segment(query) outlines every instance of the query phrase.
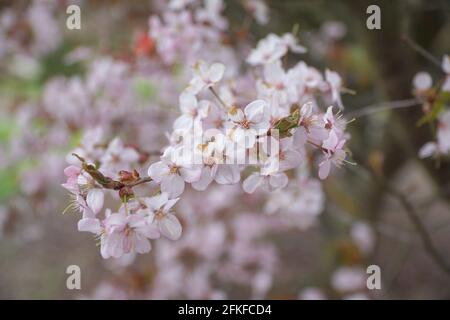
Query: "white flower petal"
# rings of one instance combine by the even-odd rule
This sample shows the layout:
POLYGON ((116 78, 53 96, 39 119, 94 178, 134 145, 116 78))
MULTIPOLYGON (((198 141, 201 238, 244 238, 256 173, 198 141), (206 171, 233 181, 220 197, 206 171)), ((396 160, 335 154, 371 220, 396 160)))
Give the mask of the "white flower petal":
POLYGON ((213 63, 210 67, 208 71, 208 80, 213 83, 216 83, 222 79, 225 70, 225 66, 223 64, 219 63, 213 63))
POLYGON ((101 225, 99 220, 98 219, 90 218, 85 218, 78 221, 78 231, 83 232, 90 232, 96 234, 100 234, 101 230, 101 225))
POLYGON ((175 198, 179 196, 183 193, 185 187, 185 183, 182 177, 177 174, 171 174, 171 175, 164 177, 161 183, 161 191, 163 192, 167 192, 170 198, 175 198))
POLYGON ((152 197, 146 198, 144 200, 147 207, 154 211, 159 210, 168 200, 168 193, 164 192, 163 192, 158 195, 152 197))
POLYGON ((255 100, 247 105, 245 108, 244 112, 248 120, 254 123, 257 123, 263 120, 265 116, 266 102, 263 100, 255 100))
POLYGON ((95 188, 89 190, 87 196, 86 200, 88 207, 95 213, 93 214, 98 214, 102 208, 104 203, 104 194, 102 190, 95 188))
POLYGON ((257 173, 253 173, 244 180, 243 184, 243 188, 245 192, 249 193, 253 193, 263 182, 264 178, 260 175, 257 173))
POLYGON ((156 182, 161 182, 162 179, 168 175, 170 170, 166 163, 160 161, 155 163, 154 163, 149 167, 148 171, 148 175, 156 182))
POLYGON ((176 216, 171 214, 167 214, 159 223, 159 227, 162 234, 168 238, 172 240, 178 240, 181 236, 182 231, 182 227, 179 221, 176 217, 176 216))
POLYGON ((202 172, 201 167, 197 165, 192 165, 194 166, 186 167, 179 168, 180 174, 184 180, 185 181, 189 183, 197 181, 200 179, 200 176, 202 172))
POLYGON ((206 189, 209 185, 212 182, 213 178, 210 167, 207 166, 202 169, 202 170, 200 178, 198 181, 192 183, 192 187, 196 190, 201 191, 207 190, 206 189))
POLYGON ((270 187, 274 189, 284 188, 288 183, 288 178, 286 174, 282 173, 278 173, 270 176, 269 181, 270 187))
POLYGON ((240 170, 238 165, 230 165, 220 164, 222 165, 218 165, 217 172, 215 177, 215 181, 220 184, 234 184, 240 181, 240 170))
POLYGON ((329 174, 331 167, 331 161, 328 159, 325 160, 319 164, 319 173, 318 171, 319 178, 323 180, 327 178, 329 174))

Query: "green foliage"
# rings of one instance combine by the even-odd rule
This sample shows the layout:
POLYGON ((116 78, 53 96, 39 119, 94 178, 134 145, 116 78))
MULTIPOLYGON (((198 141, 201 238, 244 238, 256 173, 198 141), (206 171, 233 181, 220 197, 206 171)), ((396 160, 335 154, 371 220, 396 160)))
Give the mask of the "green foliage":
POLYGON ((427 123, 430 123, 436 120, 440 113, 450 101, 450 92, 445 92, 441 91, 437 97, 436 100, 433 105, 431 111, 426 114, 418 121, 417 126, 421 126, 427 123))
POLYGON ((292 135, 290 131, 294 128, 298 127, 298 123, 300 118, 300 112, 298 108, 297 108, 288 116, 279 120, 277 122, 274 127, 275 129, 279 130, 279 137, 282 138, 289 137, 292 135))
POLYGON ((13 122, 6 119, 0 119, 0 143, 4 143, 10 140, 10 139, 13 135, 15 130, 16 130, 16 124, 13 122))
POLYGON ((156 87, 154 83, 148 79, 143 77, 138 77, 134 79, 133 86, 134 90, 136 93, 142 100, 147 101, 153 99, 156 95, 156 87))
POLYGON ((8 198, 17 193, 19 189, 16 172, 13 170, 3 170, 1 171, 0 172, 0 200, 3 200, 8 198))

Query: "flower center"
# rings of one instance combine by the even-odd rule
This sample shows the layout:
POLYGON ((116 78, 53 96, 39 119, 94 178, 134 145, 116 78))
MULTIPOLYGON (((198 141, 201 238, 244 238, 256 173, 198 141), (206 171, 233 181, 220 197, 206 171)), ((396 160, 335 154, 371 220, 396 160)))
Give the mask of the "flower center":
POLYGON ((155 219, 158 220, 162 220, 164 218, 165 214, 162 210, 163 209, 160 209, 156 211, 155 214, 155 219))
POLYGON ((242 128, 247 129, 251 128, 250 127, 250 121, 249 121, 246 119, 242 121, 239 124, 242 128))
POLYGON ((178 167, 174 165, 173 165, 171 166, 170 167, 170 174, 179 174, 179 167, 178 167))

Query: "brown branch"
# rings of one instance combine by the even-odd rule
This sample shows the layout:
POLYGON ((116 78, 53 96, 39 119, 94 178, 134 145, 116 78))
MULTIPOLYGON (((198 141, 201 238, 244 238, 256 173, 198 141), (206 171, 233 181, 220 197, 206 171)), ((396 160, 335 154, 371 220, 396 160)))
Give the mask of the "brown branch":
POLYGON ((98 183, 104 188, 107 189, 115 190, 119 191, 126 188, 129 189, 141 184, 146 183, 152 181, 152 178, 148 177, 144 178, 140 178, 134 181, 128 182, 123 182, 115 180, 109 177, 104 176, 94 165, 88 164, 84 158, 74 153, 71 154, 79 159, 82 163, 82 168, 98 183))
POLYGON ((426 252, 429 256, 437 265, 443 271, 450 276, 450 265, 437 249, 432 239, 425 226, 422 222, 419 214, 416 209, 407 198, 404 194, 392 187, 386 184, 387 189, 390 195, 394 196, 400 203, 406 211, 409 219, 411 221, 419 235, 426 252))

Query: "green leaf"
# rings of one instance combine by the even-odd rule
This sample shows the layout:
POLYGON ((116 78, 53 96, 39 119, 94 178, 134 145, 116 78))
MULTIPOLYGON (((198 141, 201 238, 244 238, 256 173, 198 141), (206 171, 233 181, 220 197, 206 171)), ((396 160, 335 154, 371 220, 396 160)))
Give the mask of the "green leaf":
POLYGON ((135 78, 134 81, 134 90, 138 96, 144 100, 149 100, 155 97, 156 95, 156 87, 154 83, 148 79, 140 77, 141 78, 135 78))
POLYGON ((437 118, 443 109, 444 110, 445 106, 450 100, 450 92, 443 92, 441 91, 432 107, 431 111, 426 114, 418 121, 417 126, 419 127, 427 123, 429 123, 437 119, 437 118))

